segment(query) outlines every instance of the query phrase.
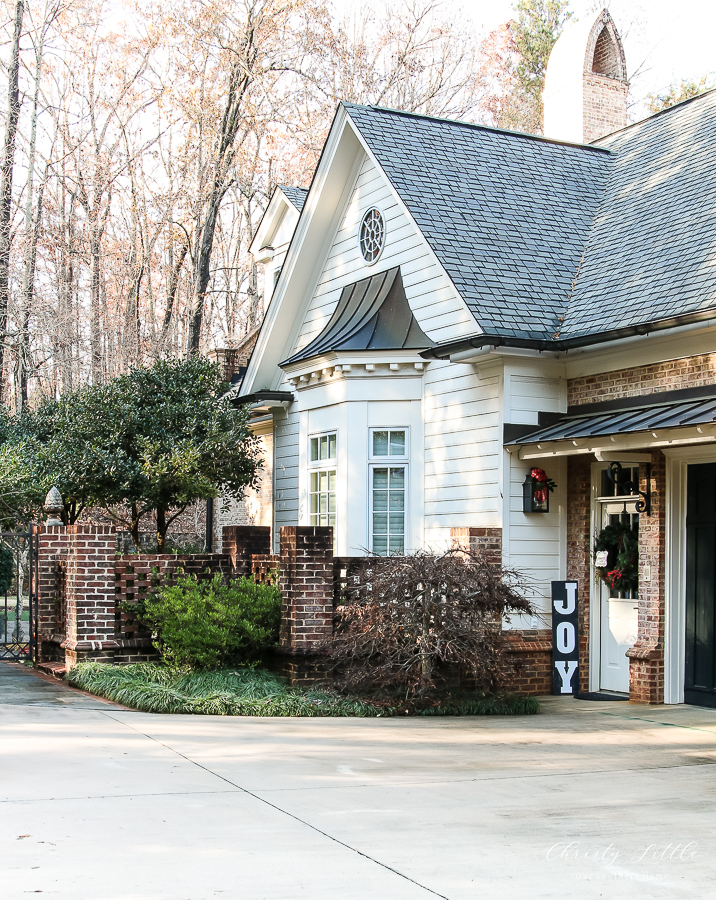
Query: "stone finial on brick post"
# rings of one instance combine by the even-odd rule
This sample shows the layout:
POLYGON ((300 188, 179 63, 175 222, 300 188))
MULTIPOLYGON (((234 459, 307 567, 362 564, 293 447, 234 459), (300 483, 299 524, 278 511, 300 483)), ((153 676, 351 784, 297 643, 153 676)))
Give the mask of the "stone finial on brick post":
POLYGON ((279 645, 284 653, 299 655, 310 653, 316 644, 331 637, 333 626, 333 527, 301 526, 291 526, 280 528, 280 584, 282 596, 282 606, 279 645))
POLYGON ((51 487, 46 496, 43 507, 46 513, 48 513, 49 517, 46 523, 47 527, 63 526, 64 522, 59 518, 64 508, 64 504, 62 496, 57 486, 51 487))

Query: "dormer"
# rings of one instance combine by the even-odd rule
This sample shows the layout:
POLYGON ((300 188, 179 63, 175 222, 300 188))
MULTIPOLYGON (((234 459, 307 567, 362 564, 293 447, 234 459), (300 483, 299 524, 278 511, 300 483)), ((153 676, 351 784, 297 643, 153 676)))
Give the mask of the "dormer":
POLYGON ((278 185, 274 192, 267 209, 261 220, 249 249, 256 263, 264 265, 264 309, 271 299, 286 253, 300 216, 307 193, 306 189, 282 185, 278 185))

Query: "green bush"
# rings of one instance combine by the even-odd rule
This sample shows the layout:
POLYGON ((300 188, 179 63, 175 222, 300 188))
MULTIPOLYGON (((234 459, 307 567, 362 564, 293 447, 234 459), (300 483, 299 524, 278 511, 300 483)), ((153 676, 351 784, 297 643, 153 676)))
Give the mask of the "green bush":
POLYGON ((140 620, 156 633, 155 646, 167 662, 174 666, 189 666, 196 669, 213 669, 257 659, 263 650, 277 643, 280 616, 281 596, 276 586, 257 584, 250 578, 244 578, 225 584, 218 573, 210 580, 199 581, 195 576, 186 576, 172 586, 165 586, 154 596, 147 597, 139 614, 140 620))

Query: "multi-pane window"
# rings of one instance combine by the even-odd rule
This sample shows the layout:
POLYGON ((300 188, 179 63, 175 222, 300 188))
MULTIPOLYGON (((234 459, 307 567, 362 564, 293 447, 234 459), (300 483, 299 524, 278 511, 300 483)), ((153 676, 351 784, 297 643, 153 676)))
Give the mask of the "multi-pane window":
POLYGON ((336 457, 337 439, 336 433, 331 433, 310 438, 310 459, 311 463, 326 461, 335 461, 336 457))
POLYGON ((309 502, 310 524, 316 526, 333 526, 335 531, 336 519, 336 471, 335 467, 337 447, 337 436, 334 432, 316 436, 310 438, 309 456, 312 469, 309 475, 309 502))
POLYGON ((317 526, 336 526, 336 470, 327 471, 311 471, 310 476, 310 524, 317 526))
POLYGON ((407 460, 408 452, 406 429, 373 429, 370 436, 370 453, 373 460, 386 460, 386 465, 376 464, 370 466, 370 492, 371 548, 373 552, 379 555, 401 554, 405 552, 406 516, 407 465, 389 464, 391 460, 407 460))

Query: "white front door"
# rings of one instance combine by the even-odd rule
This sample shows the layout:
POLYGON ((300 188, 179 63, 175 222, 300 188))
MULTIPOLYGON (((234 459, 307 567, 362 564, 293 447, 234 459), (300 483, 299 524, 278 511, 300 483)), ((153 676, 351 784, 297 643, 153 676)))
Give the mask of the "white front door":
MULTIPOLYGON (((600 619, 601 623, 600 646, 600 689, 625 693, 629 693, 629 660, 625 655, 627 650, 636 643, 638 624, 638 601, 635 592, 617 592, 600 581, 600 619)), ((601 504, 601 527, 621 521, 626 521, 628 515, 631 525, 638 521, 638 515, 635 511, 633 501, 601 504)))

